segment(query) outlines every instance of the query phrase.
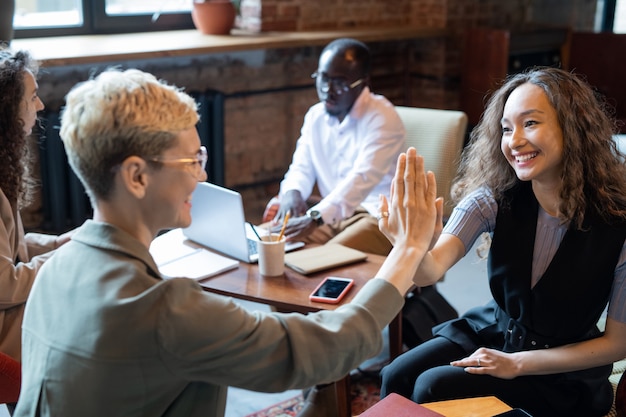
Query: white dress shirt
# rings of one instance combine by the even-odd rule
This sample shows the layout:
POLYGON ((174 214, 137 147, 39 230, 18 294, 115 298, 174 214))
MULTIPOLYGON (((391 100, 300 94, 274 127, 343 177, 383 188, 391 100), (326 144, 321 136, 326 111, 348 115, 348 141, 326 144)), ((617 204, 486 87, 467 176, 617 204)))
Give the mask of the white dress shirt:
POLYGON ((313 209, 321 212, 324 223, 330 224, 351 217, 358 206, 363 206, 370 214, 375 215, 378 210, 380 194, 388 196, 392 179, 394 174, 398 155, 405 150, 405 132, 404 127, 393 105, 385 97, 372 93, 367 86, 357 99, 349 113, 342 122, 325 111, 324 104, 320 102, 311 107, 305 117, 292 162, 281 184, 280 195, 290 190, 299 190, 305 200, 309 197, 316 182, 323 198, 313 209))

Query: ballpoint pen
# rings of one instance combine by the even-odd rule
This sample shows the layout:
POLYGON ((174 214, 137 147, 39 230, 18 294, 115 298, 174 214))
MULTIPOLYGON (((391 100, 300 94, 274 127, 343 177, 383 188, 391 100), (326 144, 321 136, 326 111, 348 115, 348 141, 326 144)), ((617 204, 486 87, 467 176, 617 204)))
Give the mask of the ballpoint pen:
POLYGON ((255 235, 259 240, 260 241, 262 240, 255 227, 252 223, 248 221, 247 223, 249 224, 251 228, 255 235))

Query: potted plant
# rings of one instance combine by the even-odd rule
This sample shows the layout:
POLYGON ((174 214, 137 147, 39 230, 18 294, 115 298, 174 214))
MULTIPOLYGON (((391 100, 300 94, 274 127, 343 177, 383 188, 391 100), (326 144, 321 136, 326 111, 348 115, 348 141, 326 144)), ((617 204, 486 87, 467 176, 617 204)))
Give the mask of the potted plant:
POLYGON ((199 31, 205 34, 229 34, 234 25, 236 16, 238 12, 240 0, 193 0, 192 17, 194 24, 199 31))

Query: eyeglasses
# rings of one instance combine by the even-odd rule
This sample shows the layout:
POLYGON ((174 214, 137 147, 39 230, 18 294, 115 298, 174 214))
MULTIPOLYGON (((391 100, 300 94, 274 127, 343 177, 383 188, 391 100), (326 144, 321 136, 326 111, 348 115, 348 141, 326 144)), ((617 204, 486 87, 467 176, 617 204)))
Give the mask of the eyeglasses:
POLYGON ((179 164, 185 164, 186 170, 197 179, 201 181, 208 159, 208 154, 206 148, 203 146, 201 146, 195 158, 185 158, 169 159, 165 159, 158 157, 146 158, 150 161, 164 164, 170 163, 179 164))
POLYGON ((363 78, 359 79, 349 84, 346 80, 339 78, 332 78, 322 73, 315 72, 310 77, 316 79, 319 89, 324 93, 329 93, 332 84, 333 88, 333 92, 338 95, 341 95, 348 92, 352 89, 363 83, 366 80, 363 78))

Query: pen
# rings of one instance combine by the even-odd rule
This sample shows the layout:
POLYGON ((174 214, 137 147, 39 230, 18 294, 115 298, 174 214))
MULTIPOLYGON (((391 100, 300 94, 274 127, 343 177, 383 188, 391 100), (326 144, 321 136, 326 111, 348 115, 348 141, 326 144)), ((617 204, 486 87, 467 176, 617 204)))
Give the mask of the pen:
POLYGON ((283 223, 278 239, 279 242, 281 240, 284 234, 286 226, 290 216, 290 212, 287 212, 283 221, 283 223))
POLYGON ((262 240, 260 236, 256 230, 255 226, 250 222, 248 221, 247 223, 249 224, 251 228, 255 235, 259 240, 260 241, 262 240))

